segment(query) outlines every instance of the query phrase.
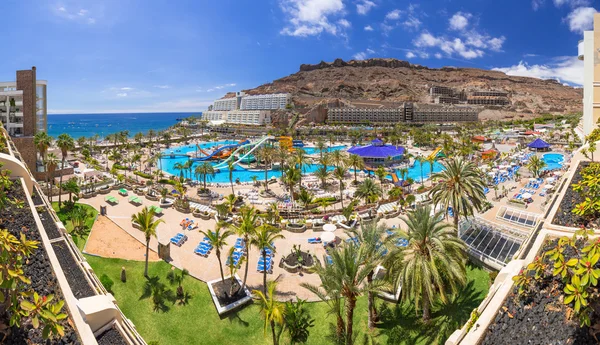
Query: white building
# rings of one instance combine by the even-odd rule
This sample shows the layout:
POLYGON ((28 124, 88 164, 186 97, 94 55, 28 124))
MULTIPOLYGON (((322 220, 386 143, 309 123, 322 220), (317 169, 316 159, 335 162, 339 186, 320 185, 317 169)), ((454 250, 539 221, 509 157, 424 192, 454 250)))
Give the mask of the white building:
POLYGON ((583 40, 579 42, 578 53, 580 59, 584 61, 584 81, 583 86, 584 90, 583 109, 583 134, 588 135, 595 128, 600 117, 600 25, 600 13, 594 14, 594 27, 593 31, 585 31, 583 40))
POLYGON ((214 100, 213 110, 216 111, 223 111, 236 110, 237 108, 237 98, 228 98, 224 99, 214 100))
POLYGON ((241 101, 240 110, 266 110, 285 109, 286 106, 291 103, 291 95, 288 93, 280 93, 276 94, 268 94, 248 96, 242 96, 241 101))
POLYGON ((213 110, 211 111, 204 111, 202 114, 202 118, 203 120, 212 121, 218 121, 225 120, 227 115, 227 111, 217 111, 213 110))
POLYGON ((17 82, 0 82, 0 120, 10 136, 30 136, 34 134, 38 131, 45 131, 47 126, 46 86, 47 82, 43 80, 37 80, 34 95, 36 102, 29 111, 25 110, 23 105, 24 91, 17 89, 17 82), (24 120, 26 116, 28 120, 29 131, 24 131, 24 120))
POLYGON ((216 111, 207 111, 203 112, 203 119, 215 124, 223 123, 227 123, 249 125, 266 125, 271 123, 270 111, 258 110, 248 110, 216 111))

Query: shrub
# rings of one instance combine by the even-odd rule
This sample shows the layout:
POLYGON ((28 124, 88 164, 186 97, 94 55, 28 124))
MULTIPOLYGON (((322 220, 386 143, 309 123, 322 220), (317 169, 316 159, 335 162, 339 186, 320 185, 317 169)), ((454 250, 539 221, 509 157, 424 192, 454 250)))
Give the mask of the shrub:
POLYGON ((161 179, 160 178, 159 183, 164 184, 175 185, 176 183, 176 181, 171 179, 161 179))
POLYGON ((317 198, 313 200, 313 204, 317 204, 323 201, 328 201, 326 202, 332 203, 336 201, 337 200, 336 197, 320 197, 322 198, 317 198))
POLYGON ((498 272, 496 271, 491 271, 490 273, 489 271, 489 276, 491 283, 493 283, 498 275, 498 272))
POLYGON ((152 179, 152 175, 150 174, 139 171, 135 171, 134 174, 143 178, 150 179, 152 179))
POLYGON ((100 281, 107 291, 112 293, 112 287, 114 284, 113 280, 105 274, 104 274, 100 277, 100 281))
POLYGON ((116 163, 112 165, 114 166, 113 167, 118 170, 129 170, 128 168, 122 165, 116 163))

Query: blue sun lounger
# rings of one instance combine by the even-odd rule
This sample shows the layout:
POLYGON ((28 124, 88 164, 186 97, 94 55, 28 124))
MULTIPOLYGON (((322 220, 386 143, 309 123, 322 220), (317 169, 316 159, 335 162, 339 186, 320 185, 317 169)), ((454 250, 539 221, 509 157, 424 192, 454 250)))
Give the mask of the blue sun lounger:
POLYGON ((309 244, 318 244, 322 242, 320 238, 318 237, 314 238, 309 238, 308 241, 309 244))
POLYGON ((187 236, 181 233, 179 233, 170 239, 171 243, 176 244, 174 245, 180 246, 184 243, 187 238, 187 236))

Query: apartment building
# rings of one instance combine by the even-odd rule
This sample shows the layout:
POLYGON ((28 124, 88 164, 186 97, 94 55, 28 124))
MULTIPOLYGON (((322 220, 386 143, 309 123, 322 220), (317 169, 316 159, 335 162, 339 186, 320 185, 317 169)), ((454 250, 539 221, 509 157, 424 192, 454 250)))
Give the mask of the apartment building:
POLYGON ((212 110, 215 111, 225 111, 234 110, 238 109, 237 104, 237 98, 225 98, 227 99, 223 99, 215 100, 213 106, 212 110))
POLYGON ((579 42, 578 51, 579 59, 584 60, 584 82, 583 86, 584 90, 583 109, 583 131, 584 135, 588 135, 592 130, 598 126, 598 121, 600 118, 600 12, 594 15, 594 25, 593 30, 584 32, 584 39, 579 42))
POLYGON ((39 131, 46 131, 47 125, 47 81, 36 79, 36 68, 33 66, 31 70, 20 70, 16 72, 16 81, 0 82, 0 120, 10 137, 11 136, 16 147, 31 171, 36 171, 36 150, 33 140, 33 136, 39 131))
POLYGON ((288 93, 280 93, 276 94, 265 94, 261 95, 243 96, 241 99, 240 110, 266 110, 285 109, 287 105, 291 103, 291 95, 288 93))
POLYGON ((221 121, 226 119, 227 111, 222 111, 208 110, 210 111, 206 111, 202 112, 202 118, 203 120, 212 121, 221 121))
POLYGON ((479 109, 473 107, 454 105, 449 106, 406 103, 402 106, 397 108, 330 108, 328 111, 328 123, 370 123, 389 124, 401 122, 413 122, 417 123, 432 122, 436 123, 459 122, 469 122, 478 120, 479 109))
POLYGON ((203 119, 215 123, 228 123, 232 124, 255 125, 266 125, 271 123, 271 118, 270 111, 260 110, 243 110, 221 111, 216 111, 207 111, 203 112, 203 119))

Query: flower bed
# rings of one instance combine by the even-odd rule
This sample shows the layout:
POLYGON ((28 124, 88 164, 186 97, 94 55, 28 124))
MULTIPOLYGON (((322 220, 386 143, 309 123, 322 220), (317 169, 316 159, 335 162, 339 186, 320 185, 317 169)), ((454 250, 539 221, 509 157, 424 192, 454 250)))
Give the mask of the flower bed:
POLYGON ((302 251, 292 251, 292 253, 283 258, 282 263, 285 270, 291 273, 297 273, 301 271, 305 273, 310 273, 315 264, 315 259, 310 253, 302 251), (301 256, 302 261, 298 260, 301 256))
MULTIPOLYGON (((573 213, 572 211, 576 205, 580 203, 584 200, 581 195, 573 190, 572 186, 582 181, 581 170, 588 166, 590 162, 581 162, 574 173, 569 185, 566 190, 556 213, 551 223, 562 226, 577 227, 581 224, 585 223, 585 219, 582 217, 573 213)), ((597 221, 593 222, 597 224, 597 221)), ((594 225, 598 227, 598 224, 594 225)))
POLYGON ((78 299, 96 295, 95 290, 91 287, 86 279, 84 274, 81 269, 80 265, 76 262, 64 241, 52 242, 52 246, 71 289, 74 295, 78 299))
MULTIPOLYGON (((9 232, 19 238, 21 233, 25 234, 29 240, 39 241, 38 249, 33 252, 26 262, 24 269, 24 274, 31 279, 31 286, 38 294, 47 296, 53 294, 56 300, 65 300, 53 271, 34 218, 31 209, 27 206, 22 208, 13 207, 9 207, 3 210, 0 219, 0 227, 8 229, 9 232)), ((3 343, 15 345, 46 344, 42 337, 42 328, 35 329, 30 326, 20 328, 11 327, 8 335, 4 338, 4 331, 0 331, 0 339, 3 339, 3 343)), ((53 344, 80 344, 77 334, 71 325, 72 321, 67 318, 60 323, 64 328, 65 335, 61 338, 50 342, 53 344)), ((16 180, 14 184, 7 194, 11 199, 26 200, 22 184, 16 180)), ((67 313, 66 307, 63 307, 62 313, 67 313)))
POLYGON ((286 226, 286 230, 296 233, 302 233, 306 231, 306 226, 305 224, 291 223, 287 223, 286 226))
POLYGON ((128 345, 128 344, 123 338, 121 334, 115 327, 110 328, 99 335, 98 335, 96 339, 98 343, 98 345, 128 345))
MULTIPOLYGON (((516 285, 499 311, 493 323, 489 326, 482 345, 518 344, 570 344, 585 345, 598 343, 594 337, 590 334, 590 330, 587 326, 581 327, 578 318, 574 316, 574 311, 570 306, 563 303, 563 297, 565 285, 560 275, 552 276, 553 265, 547 256, 542 260, 547 265, 546 272, 539 281, 530 284, 531 288, 529 293, 521 295, 516 285)), ((542 249, 543 253, 557 246, 558 239, 546 242, 542 249)), ((567 248, 563 251, 566 262, 575 256, 575 251, 571 248, 567 248)), ((597 315, 593 314, 591 325, 596 327, 599 320, 597 315)), ((533 272, 529 275, 533 279, 533 272)), ((579 239, 578 244, 583 244, 579 239)), ((597 263, 596 268, 600 267, 597 263)))
POLYGON ((245 304, 251 302, 252 297, 247 287, 243 290, 240 289, 241 285, 241 281, 237 275, 235 275, 233 290, 234 294, 230 295, 232 281, 230 276, 226 276, 224 282, 220 279, 216 279, 207 283, 214 303, 219 314, 219 316, 239 308, 245 304))
POLYGON ((61 237, 62 235, 55 222, 51 215, 46 208, 47 207, 44 207, 44 211, 40 213, 38 211, 38 214, 49 239, 53 239, 61 237))

